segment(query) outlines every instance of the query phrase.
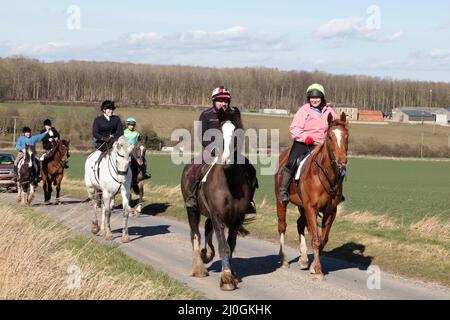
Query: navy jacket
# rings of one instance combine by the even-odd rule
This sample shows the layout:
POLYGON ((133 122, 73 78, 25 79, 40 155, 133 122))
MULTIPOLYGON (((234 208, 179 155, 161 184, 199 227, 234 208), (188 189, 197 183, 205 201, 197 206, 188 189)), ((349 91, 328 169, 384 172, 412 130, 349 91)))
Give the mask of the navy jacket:
POLYGON ((110 134, 114 136, 111 141, 111 143, 117 141, 119 137, 123 135, 123 126, 121 120, 118 116, 112 115, 109 121, 104 115, 96 117, 93 123, 92 133, 97 145, 103 143, 105 138, 109 137, 110 134))
MULTIPOLYGON (((220 124, 218 118, 218 110, 216 107, 212 107, 202 112, 200 116, 199 121, 201 121, 202 126, 201 137, 199 137, 202 142, 203 147, 206 148, 213 141, 203 141, 202 137, 204 136, 205 132, 209 129, 216 129, 220 130, 220 124)), ((226 109, 226 112, 235 113, 240 113, 239 109, 235 107, 230 107, 226 109)))

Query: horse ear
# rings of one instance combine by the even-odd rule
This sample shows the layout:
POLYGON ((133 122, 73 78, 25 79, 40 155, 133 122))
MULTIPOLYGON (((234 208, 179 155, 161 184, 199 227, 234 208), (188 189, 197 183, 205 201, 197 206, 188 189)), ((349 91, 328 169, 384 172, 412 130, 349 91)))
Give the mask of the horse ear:
POLYGON ((342 111, 340 118, 340 119, 342 122, 346 122, 346 114, 343 112, 342 111))
POLYGON ((330 112, 328 115, 327 122, 328 120, 328 125, 332 125, 331 124, 333 121, 333 116, 330 112))

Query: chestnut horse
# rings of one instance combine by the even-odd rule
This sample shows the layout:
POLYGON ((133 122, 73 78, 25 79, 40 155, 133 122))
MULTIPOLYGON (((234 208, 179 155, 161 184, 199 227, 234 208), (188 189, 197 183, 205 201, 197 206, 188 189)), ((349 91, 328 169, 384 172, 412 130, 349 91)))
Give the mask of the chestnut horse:
POLYGON ((43 182, 44 198, 45 203, 49 202, 51 198, 52 188, 52 184, 56 186, 56 205, 60 204, 60 197, 61 183, 64 176, 64 169, 66 164, 68 160, 69 152, 69 142, 65 140, 58 140, 53 147, 48 153, 44 159, 41 163, 41 177, 43 182))
MULTIPOLYGON (((214 258, 215 252, 212 240, 213 235, 215 231, 218 242, 220 257, 222 261, 222 270, 220 278, 220 286, 222 290, 228 291, 236 289, 238 281, 233 271, 231 261, 233 252, 235 248, 238 233, 243 234, 249 234, 243 226, 250 201, 255 191, 255 186, 251 185, 247 176, 245 164, 238 164, 231 159, 237 156, 237 152, 232 146, 234 131, 242 128, 240 114, 228 114, 220 108, 218 115, 224 142, 224 152, 217 159, 217 163, 212 166, 208 174, 207 179, 197 190, 197 209, 187 208, 187 212, 191 233, 191 242, 193 249, 193 262, 191 276, 198 277, 205 277, 209 274, 204 266, 214 258), (206 217, 205 226, 205 248, 200 251, 201 239, 199 228, 200 214, 206 217), (226 238, 225 231, 228 227, 228 237, 226 238)), ((189 180, 193 178, 191 172, 192 165, 187 164, 182 174, 181 189, 185 201, 189 186, 189 180)), ((209 166, 203 168, 208 170, 209 166)))
MULTIPOLYGON (((345 114, 343 112, 339 120, 334 120, 330 113, 327 121, 329 125, 327 130, 325 143, 315 148, 312 152, 310 157, 306 160, 300 180, 291 182, 289 189, 290 201, 297 206, 300 214, 297 224, 300 244, 300 255, 299 264, 302 269, 308 269, 307 247, 304 235, 305 225, 312 238, 312 247, 314 254, 314 259, 310 267, 310 272, 320 279, 324 278, 320 261, 322 251, 328 241, 329 233, 337 212, 337 207, 341 200, 343 189, 343 179, 346 173, 348 141, 348 125, 345 114), (319 235, 317 220, 320 211, 323 215, 321 235, 319 235)), ((277 173, 275 175, 275 193, 277 201, 278 231, 280 235, 280 254, 283 267, 289 266, 284 252, 286 225, 286 214, 287 204, 280 203, 279 196, 279 188, 282 169, 287 161, 290 149, 281 154, 277 173)))

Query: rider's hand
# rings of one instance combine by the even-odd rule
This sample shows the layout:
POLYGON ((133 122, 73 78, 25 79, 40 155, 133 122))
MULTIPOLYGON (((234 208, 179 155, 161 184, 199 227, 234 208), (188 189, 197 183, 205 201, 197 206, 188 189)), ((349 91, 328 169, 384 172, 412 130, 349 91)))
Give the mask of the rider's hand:
POLYGON ((309 135, 305 140, 305 142, 308 146, 314 143, 313 137, 312 139, 309 135))

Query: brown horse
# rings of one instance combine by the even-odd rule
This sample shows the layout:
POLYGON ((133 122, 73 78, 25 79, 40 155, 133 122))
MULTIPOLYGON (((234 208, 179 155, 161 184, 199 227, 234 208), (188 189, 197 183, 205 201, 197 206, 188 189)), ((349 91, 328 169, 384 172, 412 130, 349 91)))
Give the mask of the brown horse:
POLYGON ((41 177, 43 182, 44 198, 45 203, 49 203, 51 198, 52 188, 52 184, 56 186, 56 205, 60 204, 60 197, 61 183, 64 176, 64 169, 66 164, 68 160, 69 148, 69 142, 65 140, 58 140, 53 147, 48 153, 43 161, 41 161, 41 177))
MULTIPOLYGON (((144 177, 146 168, 145 163, 145 159, 146 147, 142 141, 138 141, 135 145, 131 153, 132 162, 131 163, 131 167, 133 178, 132 182, 131 187, 134 193, 139 196, 139 201, 137 205, 134 210, 136 214, 141 214, 144 192, 144 177)), ((131 192, 130 194, 130 203, 131 201, 131 192)))
MULTIPOLYGON (((249 203, 253 196, 255 189, 249 182, 244 164, 236 164, 236 161, 230 161, 231 157, 236 157, 236 151, 231 147, 233 140, 232 136, 235 130, 242 128, 242 122, 239 114, 227 114, 221 109, 218 114, 224 141, 224 153, 217 158, 219 162, 211 167, 207 166, 202 169, 210 169, 206 180, 197 190, 198 203, 196 209, 186 208, 191 232, 191 241, 193 249, 193 263, 191 276, 198 277, 209 276, 204 264, 209 263, 214 258, 215 252, 212 242, 212 236, 215 231, 218 242, 220 257, 222 261, 222 270, 220 280, 220 286, 222 290, 233 290, 237 288, 237 279, 232 269, 231 260, 236 243, 238 233, 245 234, 249 233, 243 227, 249 203), (199 229, 200 213, 206 217, 205 228, 205 248, 200 251, 201 237, 199 229), (226 240, 225 230, 226 226, 228 230, 228 236, 226 240)), ((192 165, 186 165, 182 174, 181 189, 184 200, 186 200, 189 186, 189 179, 193 179, 191 172, 192 165)))
MULTIPOLYGON (((320 258, 323 249, 328 241, 329 233, 337 211, 337 207, 341 200, 343 189, 343 181, 347 164, 348 134, 348 125, 345 114, 343 112, 339 120, 333 120, 331 113, 328 117, 328 126, 325 143, 315 148, 310 156, 305 162, 300 182, 292 182, 289 189, 290 201, 298 207, 300 216, 297 222, 300 244, 300 256, 299 263, 302 269, 308 269, 307 247, 304 235, 305 225, 312 238, 312 246, 314 254, 314 259, 310 267, 310 272, 320 279, 324 278, 321 267, 320 258), (319 212, 323 213, 321 235, 319 235, 317 224, 317 217, 319 212)), ((280 254, 283 267, 288 267, 288 262, 284 253, 284 248, 286 225, 286 212, 287 204, 280 203, 279 190, 282 169, 287 161, 290 149, 287 149, 280 157, 278 170, 275 176, 275 193, 277 200, 278 229, 280 236, 280 254)))

